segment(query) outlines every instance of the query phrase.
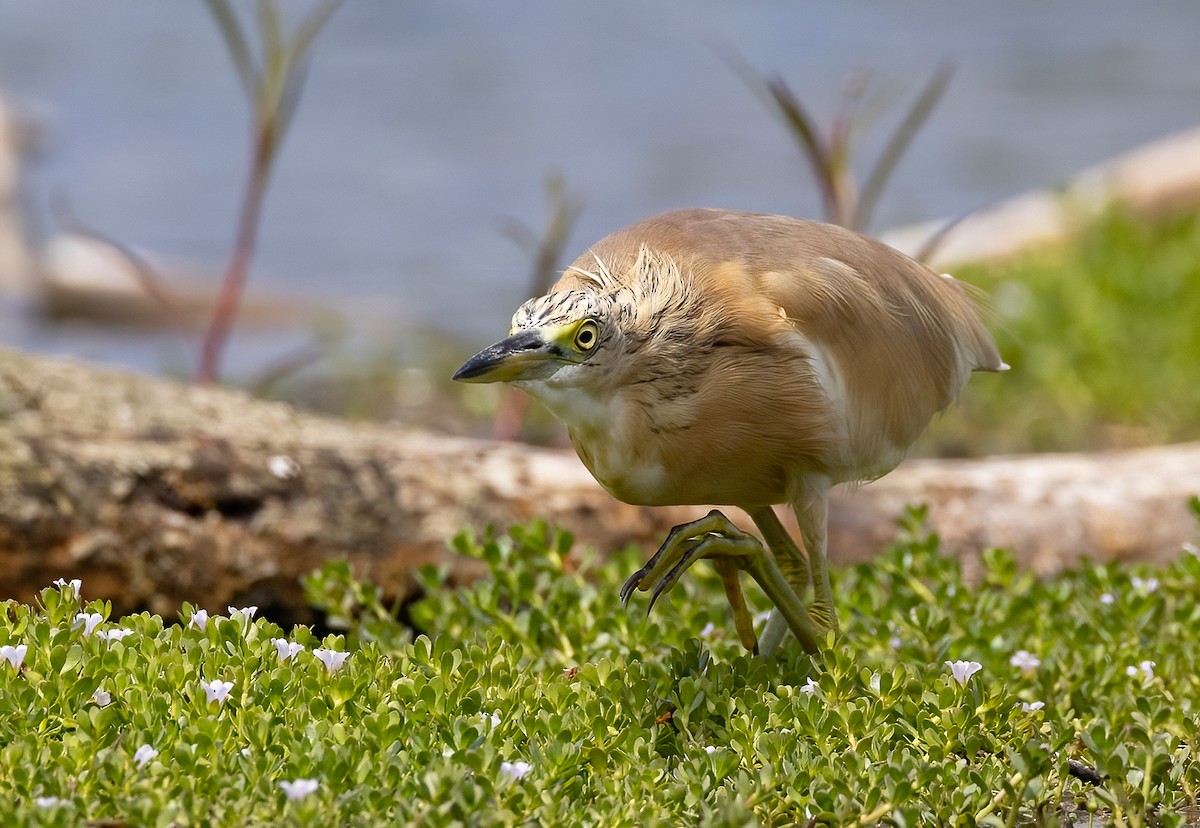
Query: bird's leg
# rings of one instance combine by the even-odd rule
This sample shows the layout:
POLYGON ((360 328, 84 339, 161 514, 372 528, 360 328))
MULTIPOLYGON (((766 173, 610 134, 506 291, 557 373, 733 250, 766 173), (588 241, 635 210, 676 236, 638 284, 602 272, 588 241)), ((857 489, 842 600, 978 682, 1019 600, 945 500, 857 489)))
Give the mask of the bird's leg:
MULTIPOLYGON (((761 586, 807 651, 814 652, 817 648, 817 628, 813 625, 802 597, 795 592, 780 569, 770 549, 753 536, 740 530, 719 511, 714 510, 706 516, 690 523, 675 527, 661 547, 645 566, 631 576, 621 588, 621 598, 626 603, 635 589, 647 590, 653 588, 651 604, 663 593, 669 590, 695 561, 705 557, 723 561, 725 571, 721 573, 729 596, 731 581, 735 582, 736 573, 727 573, 731 569, 744 569, 761 586)), ((742 629, 750 622, 748 611, 743 609, 744 617, 739 619, 739 609, 734 605, 735 621, 744 644, 748 640, 742 629)), ((735 589, 739 601, 741 595, 740 586, 735 589)))
MULTIPOLYGON (((808 614, 808 608, 803 598, 792 589, 777 564, 775 557, 769 548, 761 547, 763 553, 749 560, 745 569, 763 589, 776 607, 772 617, 782 617, 807 653, 816 653, 819 648, 819 633, 808 614)), ((773 656, 774 648, 769 650, 764 647, 764 642, 760 642, 759 654, 765 657, 773 656)))
POLYGON ((732 613, 736 631, 743 646, 748 650, 756 654, 758 653, 758 645, 752 617, 746 604, 740 583, 740 568, 736 560, 725 558, 714 558, 713 563, 714 569, 721 578, 732 613))
POLYGON ((829 574, 827 556, 828 496, 823 492, 794 505, 794 512, 807 549, 814 593, 809 611, 814 620, 824 629, 838 633, 838 624, 829 574))
MULTIPOLYGON (((781 563, 781 571, 794 592, 803 600, 807 595, 810 582, 807 558, 797 547, 780 523, 773 509, 769 506, 757 512, 750 512, 751 516, 781 563)), ((772 656, 780 645, 790 626, 780 612, 777 610, 771 613, 759 642, 761 654, 765 657, 772 656)))
MULTIPOLYGON (((812 504, 816 507, 805 512, 806 518, 801 518, 799 508, 797 514, 806 548, 812 552, 807 557, 787 532, 771 507, 763 507, 749 512, 763 536, 768 548, 776 555, 781 573, 793 591, 804 601, 811 583, 813 590, 813 602, 805 605, 805 613, 813 628, 820 631, 817 636, 823 638, 826 631, 838 631, 825 556, 825 499, 823 495, 813 499, 812 504)), ((759 642, 761 655, 770 656, 776 651, 788 629, 797 626, 782 614, 777 605, 777 611, 771 616, 759 642)))
POLYGON ((773 508, 768 506, 748 512, 775 555, 780 571, 796 593, 801 596, 807 595, 811 583, 808 555, 799 549, 783 527, 773 508))

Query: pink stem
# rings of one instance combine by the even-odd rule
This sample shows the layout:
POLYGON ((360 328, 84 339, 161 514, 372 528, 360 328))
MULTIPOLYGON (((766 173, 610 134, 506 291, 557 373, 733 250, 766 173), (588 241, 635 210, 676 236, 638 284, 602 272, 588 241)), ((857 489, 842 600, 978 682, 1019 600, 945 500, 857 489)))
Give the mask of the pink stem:
POLYGON ((241 206, 235 243, 231 256, 203 343, 195 381, 200 384, 208 384, 214 381, 218 373, 222 352, 227 344, 247 280, 254 253, 262 208, 275 148, 273 121, 268 121, 257 127, 255 139, 255 152, 241 206))

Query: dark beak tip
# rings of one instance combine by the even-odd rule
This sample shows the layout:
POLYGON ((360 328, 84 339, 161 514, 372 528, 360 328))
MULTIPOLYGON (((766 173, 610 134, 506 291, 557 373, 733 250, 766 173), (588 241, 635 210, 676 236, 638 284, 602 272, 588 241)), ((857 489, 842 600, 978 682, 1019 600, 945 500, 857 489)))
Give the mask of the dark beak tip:
POLYGON ((485 367, 481 365, 479 358, 472 358, 458 368, 452 377, 452 381, 468 382, 473 380, 485 372, 485 367))
POLYGON ((493 371, 500 367, 505 360, 537 348, 543 345, 543 341, 538 333, 531 331, 522 331, 492 345, 476 354, 468 360, 454 373, 452 380, 463 382, 488 382, 503 381, 501 377, 491 376, 493 371))

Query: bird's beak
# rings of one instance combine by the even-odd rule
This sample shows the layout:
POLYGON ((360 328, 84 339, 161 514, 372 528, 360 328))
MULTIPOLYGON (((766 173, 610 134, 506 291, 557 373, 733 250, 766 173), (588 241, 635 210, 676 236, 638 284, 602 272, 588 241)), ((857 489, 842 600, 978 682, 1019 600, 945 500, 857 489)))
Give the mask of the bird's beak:
POLYGON ((545 378, 561 367, 563 354, 560 348, 552 341, 548 341, 540 330, 522 330, 482 350, 461 366, 453 376, 456 381, 479 383, 504 382, 545 378))

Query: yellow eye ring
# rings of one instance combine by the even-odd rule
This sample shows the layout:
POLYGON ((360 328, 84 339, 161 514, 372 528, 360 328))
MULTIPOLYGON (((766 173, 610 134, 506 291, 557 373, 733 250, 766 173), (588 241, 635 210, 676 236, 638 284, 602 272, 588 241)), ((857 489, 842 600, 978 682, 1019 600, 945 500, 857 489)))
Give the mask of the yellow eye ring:
POLYGON ((581 351, 589 351, 595 347, 599 339, 599 331, 598 326, 594 321, 589 319, 584 321, 577 329, 574 336, 574 346, 581 351))

